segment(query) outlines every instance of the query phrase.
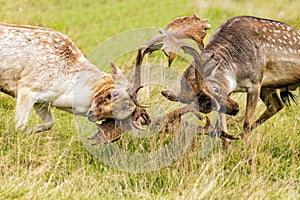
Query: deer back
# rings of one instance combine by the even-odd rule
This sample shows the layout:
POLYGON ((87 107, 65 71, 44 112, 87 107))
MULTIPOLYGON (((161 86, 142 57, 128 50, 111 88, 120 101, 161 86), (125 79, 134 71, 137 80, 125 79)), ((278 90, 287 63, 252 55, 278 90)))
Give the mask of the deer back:
POLYGON ((242 88, 247 88, 254 82, 262 81, 262 86, 280 87, 291 84, 299 79, 300 75, 299 73, 300 61, 300 31, 279 21, 270 20, 247 16, 241 16, 230 19, 217 29, 209 41, 205 49, 206 51, 215 54, 213 63, 211 68, 209 65, 204 68, 211 74, 215 68, 227 76, 231 75, 237 82, 237 88, 230 88, 228 92, 235 90, 239 90, 242 88), (276 75, 282 77, 285 81, 281 80, 279 81, 275 80, 276 75))

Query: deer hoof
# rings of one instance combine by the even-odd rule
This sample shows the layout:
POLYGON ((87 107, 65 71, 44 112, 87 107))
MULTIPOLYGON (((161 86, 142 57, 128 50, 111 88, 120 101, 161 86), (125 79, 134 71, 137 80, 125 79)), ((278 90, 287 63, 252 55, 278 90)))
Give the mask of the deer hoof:
POLYGON ((226 138, 221 138, 223 145, 226 149, 231 149, 231 143, 230 139, 226 138))

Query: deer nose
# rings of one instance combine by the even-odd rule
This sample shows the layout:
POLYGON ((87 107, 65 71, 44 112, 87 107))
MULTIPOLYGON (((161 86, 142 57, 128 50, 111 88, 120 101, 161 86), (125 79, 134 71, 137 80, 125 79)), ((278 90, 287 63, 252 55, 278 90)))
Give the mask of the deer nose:
POLYGON ((237 103, 234 105, 233 104, 233 108, 231 114, 232 115, 236 115, 239 111, 239 107, 237 103))
POLYGON ((95 116, 93 111, 88 111, 87 118, 88 116, 89 121, 94 122, 98 121, 97 120, 95 116))
POLYGON ((225 105, 226 109, 226 114, 230 115, 234 115, 233 116, 237 114, 239 111, 239 106, 235 101, 231 100, 230 101, 229 103, 228 101, 226 107, 225 105))

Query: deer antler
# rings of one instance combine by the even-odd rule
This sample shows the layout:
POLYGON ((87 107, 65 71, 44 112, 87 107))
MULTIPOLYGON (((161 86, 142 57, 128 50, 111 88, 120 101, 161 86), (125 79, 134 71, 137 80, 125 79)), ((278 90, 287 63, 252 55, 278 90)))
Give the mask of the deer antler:
MULTIPOLYGON (((188 16, 177 18, 172 21, 168 24, 164 30, 167 32, 171 34, 178 39, 182 39, 186 38, 193 39, 197 44, 200 50, 202 51, 204 46, 203 40, 206 35, 206 30, 210 29, 211 25, 207 24, 207 20, 206 19, 202 20, 195 14, 192 16, 188 16)), ((141 48, 142 52, 142 57, 146 54, 158 50, 162 47, 162 44, 160 44, 163 40, 164 36, 160 34, 155 36, 151 39, 141 48)))
POLYGON ((202 50, 204 46, 203 39, 206 35, 206 30, 210 29, 212 25, 208 24, 206 19, 201 20, 196 14, 192 15, 194 16, 177 18, 168 24, 165 30, 173 35, 177 38, 180 39, 187 38, 192 39, 197 43, 198 47, 202 50))
MULTIPOLYGON (((202 51, 204 46, 203 39, 206 34, 206 30, 212 26, 206 23, 208 20, 201 20, 198 16, 194 14, 193 16, 187 16, 175 19, 168 24, 164 30, 165 31, 171 34, 178 39, 189 38, 194 40, 197 44, 202 51)), ((160 50, 163 46, 163 41, 165 37, 163 34, 158 34, 151 39, 144 45, 138 50, 138 54, 136 60, 135 73, 134 78, 134 82, 132 90, 132 98, 137 107, 146 107, 142 106, 138 103, 137 97, 137 93, 141 86, 141 66, 144 56, 148 53, 150 54, 155 51, 160 50)), ((171 59, 169 56, 169 65, 171 64, 170 59, 171 59)), ((173 54, 173 59, 177 55, 173 54)))
MULTIPOLYGON (((211 99, 211 100, 215 106, 219 106, 216 99, 211 95, 207 88, 207 86, 204 81, 202 76, 203 72, 203 67, 206 63, 212 59, 214 55, 210 54, 206 55, 203 51, 201 55, 200 54, 192 45, 189 44, 176 38, 171 34, 160 28, 159 32, 164 36, 162 49, 167 57, 169 58, 169 65, 170 65, 180 49, 182 49, 186 54, 190 54, 194 59, 195 74, 197 83, 199 88, 201 88, 202 92, 211 99)), ((218 107, 217 110, 219 109, 218 107)))
POLYGON ((177 54, 180 48, 183 49, 184 52, 191 55, 194 59, 196 68, 201 72, 204 70, 200 69, 212 58, 212 56, 208 56, 206 57, 200 56, 199 52, 191 45, 188 43, 182 41, 177 38, 173 35, 162 29, 159 29, 159 31, 163 36, 163 45, 161 49, 163 50, 165 54, 169 59, 169 67, 177 54))
POLYGON ((148 106, 144 106, 138 103, 137 95, 138 91, 144 86, 141 86, 141 66, 143 59, 143 54, 141 52, 141 48, 140 50, 139 48, 138 53, 136 60, 135 72, 134 76, 134 80, 133 87, 131 93, 131 97, 133 101, 136 106, 141 108, 145 108, 148 106))

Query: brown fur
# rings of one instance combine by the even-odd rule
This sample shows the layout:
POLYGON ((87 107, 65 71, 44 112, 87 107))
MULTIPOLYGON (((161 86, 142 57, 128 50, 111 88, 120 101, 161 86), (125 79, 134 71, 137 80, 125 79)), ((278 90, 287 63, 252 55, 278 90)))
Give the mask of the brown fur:
POLYGON ((112 113, 113 112, 105 112, 105 109, 109 108, 109 110, 111 110, 111 106, 110 106, 112 102, 111 95, 115 87, 113 79, 109 76, 110 77, 105 77, 98 82, 98 84, 95 89, 94 96, 94 100, 95 104, 93 104, 92 111, 91 109, 89 113, 90 117, 92 114, 95 118, 96 119, 92 119, 92 117, 88 118, 92 121, 100 121, 101 119, 108 118, 113 118, 112 113))
MULTIPOLYGON (((247 101, 246 112, 244 122, 245 135, 271 117, 283 108, 284 104, 279 95, 277 89, 286 90, 299 87, 300 83, 300 31, 292 27, 281 22, 248 16, 239 16, 228 20, 215 31, 204 50, 198 57, 203 58, 208 56, 212 57, 209 61, 202 65, 195 66, 202 76, 208 89, 201 84, 196 76, 192 77, 185 77, 192 87, 198 82, 198 88, 194 87, 195 93, 201 93, 204 89, 210 93, 218 102, 220 115, 221 128, 226 131, 226 123, 225 118, 222 113, 230 114, 231 109, 236 107, 236 103, 228 96, 232 92, 247 92, 247 101), (259 96, 267 107, 264 113, 254 122, 252 120, 257 103, 259 96)), ((191 94, 185 94, 186 90, 182 90, 180 95, 184 97, 191 94)), ((191 67, 186 70, 192 70, 191 67)), ((187 72, 184 74, 193 74, 187 72)))

